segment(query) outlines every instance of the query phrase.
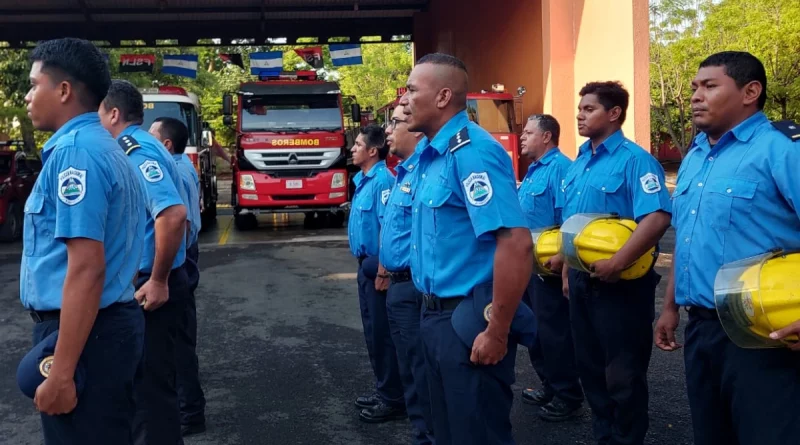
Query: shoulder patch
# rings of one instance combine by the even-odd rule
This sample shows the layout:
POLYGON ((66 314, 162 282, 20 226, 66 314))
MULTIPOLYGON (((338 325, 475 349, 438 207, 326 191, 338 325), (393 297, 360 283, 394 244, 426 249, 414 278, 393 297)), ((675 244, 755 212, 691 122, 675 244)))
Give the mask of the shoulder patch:
POLYGON ((164 177, 163 172, 157 161, 152 160, 148 160, 139 165, 139 168, 143 175, 145 180, 149 182, 154 183, 161 181, 164 177))
POLYGON ((123 150, 128 155, 136 149, 141 147, 138 141, 131 136, 123 136, 118 139, 119 144, 123 150))
POLYGON ((391 189, 386 189, 381 192, 381 201, 383 205, 387 205, 386 204, 390 195, 390 193, 391 189))
POLYGON ((794 141, 800 140, 800 125, 795 122, 791 120, 784 120, 777 122, 772 122, 772 124, 775 128, 786 136, 790 139, 794 141))
POLYGON ((86 175, 87 171, 70 167, 58 173, 58 198, 65 204, 71 206, 78 204, 85 198, 86 188, 86 175))
POLYGON ((465 190, 465 194, 470 204, 477 207, 485 205, 492 199, 493 193, 493 189, 487 173, 483 172, 481 173, 471 173, 462 183, 465 190))
POLYGON ((660 182, 658 178, 654 173, 648 173, 640 177, 640 181, 644 192, 650 194, 656 193, 661 191, 661 186, 660 182))
POLYGON ((452 153, 456 151, 462 147, 470 142, 468 131, 467 127, 464 127, 450 139, 448 146, 449 151, 452 153))

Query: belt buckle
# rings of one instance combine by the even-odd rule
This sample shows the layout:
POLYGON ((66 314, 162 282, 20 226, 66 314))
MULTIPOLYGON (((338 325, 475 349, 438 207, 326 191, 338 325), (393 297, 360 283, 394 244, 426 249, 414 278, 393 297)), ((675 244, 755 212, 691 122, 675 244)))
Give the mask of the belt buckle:
POLYGON ((423 302, 425 306, 429 309, 435 309, 434 299, 435 297, 429 294, 423 294, 423 302))

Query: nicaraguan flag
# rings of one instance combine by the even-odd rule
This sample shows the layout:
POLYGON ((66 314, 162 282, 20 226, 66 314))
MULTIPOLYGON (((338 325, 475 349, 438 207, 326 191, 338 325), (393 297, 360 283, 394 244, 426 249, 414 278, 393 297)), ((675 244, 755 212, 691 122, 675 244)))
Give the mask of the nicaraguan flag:
POLYGON ((333 65, 335 66, 358 65, 363 63, 360 44, 330 44, 329 48, 333 65))
POLYGON ((161 71, 162 73, 175 75, 192 78, 196 78, 197 74, 198 58, 196 54, 186 54, 182 55, 163 55, 163 65, 161 71))
POLYGON ((272 51, 270 52, 263 52, 251 53, 250 56, 251 75, 277 75, 281 73, 283 69, 283 51, 272 51))

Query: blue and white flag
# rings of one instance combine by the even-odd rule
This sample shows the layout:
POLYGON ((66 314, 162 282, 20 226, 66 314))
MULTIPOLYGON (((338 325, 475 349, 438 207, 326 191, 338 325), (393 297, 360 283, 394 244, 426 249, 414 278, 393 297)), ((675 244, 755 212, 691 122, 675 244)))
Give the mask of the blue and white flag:
POLYGON ((363 63, 360 44, 330 44, 329 48, 333 66, 358 65, 363 63))
POLYGON ((272 51, 270 52, 263 52, 251 53, 250 56, 251 75, 277 75, 281 73, 283 69, 283 51, 272 51))
POLYGON ((197 74, 198 60, 198 56, 195 54, 185 54, 181 55, 163 55, 163 65, 161 71, 163 73, 192 78, 196 78, 197 74))

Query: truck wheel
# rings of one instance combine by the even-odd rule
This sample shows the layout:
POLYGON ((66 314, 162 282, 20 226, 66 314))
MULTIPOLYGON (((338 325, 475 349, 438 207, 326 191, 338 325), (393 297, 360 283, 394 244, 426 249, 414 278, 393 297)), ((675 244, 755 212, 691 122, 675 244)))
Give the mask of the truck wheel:
POLYGON ((342 228, 345 220, 345 213, 341 211, 330 213, 328 220, 328 228, 342 228))
POLYGON ((217 212, 216 205, 210 207, 208 206, 201 216, 201 230, 203 231, 211 228, 215 226, 217 221, 217 212))
POLYGON ((319 215, 315 212, 309 212, 304 214, 305 216, 303 225, 304 229, 317 229, 320 225, 320 220, 319 215))
POLYGON ((0 228, 0 241, 7 242, 15 241, 21 238, 23 227, 23 215, 22 208, 18 203, 14 202, 9 204, 7 211, 7 217, 5 223, 0 228))
POLYGON ((246 231, 254 229, 258 227, 258 222, 255 214, 246 214, 242 215, 234 215, 234 223, 237 229, 242 231, 246 231))

